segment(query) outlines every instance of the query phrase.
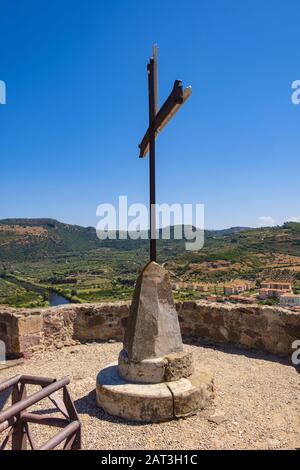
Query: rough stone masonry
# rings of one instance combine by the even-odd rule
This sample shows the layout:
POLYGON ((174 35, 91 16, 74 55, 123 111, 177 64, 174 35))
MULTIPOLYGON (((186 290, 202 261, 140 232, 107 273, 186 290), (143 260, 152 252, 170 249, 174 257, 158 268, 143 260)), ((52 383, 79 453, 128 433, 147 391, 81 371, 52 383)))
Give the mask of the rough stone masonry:
MULTIPOLYGON (((15 357, 23 356, 27 357, 36 351, 58 349, 78 343, 82 343, 90 341, 106 341, 110 340, 123 341, 124 331, 128 316, 131 302, 122 302, 91 304, 71 304, 57 307, 36 309, 18 309, 0 306, 0 340, 4 341, 8 355, 15 357)), ((247 305, 224 303, 212 303, 205 301, 194 301, 190 302, 178 302, 176 306, 182 335, 185 340, 192 338, 210 340, 217 343, 224 343, 236 345, 245 348, 252 348, 283 356, 289 357, 293 354, 292 344, 295 340, 300 339, 300 314, 281 307, 276 307, 257 305, 247 305)))
POLYGON ((119 356, 118 363, 111 364, 101 370, 97 377, 96 388, 97 404, 109 414, 133 421, 155 422, 164 421, 193 414, 207 406, 213 398, 213 376, 199 364, 194 372, 191 353, 184 350, 177 313, 175 307, 168 272, 155 262, 151 261, 144 268, 137 281, 127 323, 122 351, 119 356))

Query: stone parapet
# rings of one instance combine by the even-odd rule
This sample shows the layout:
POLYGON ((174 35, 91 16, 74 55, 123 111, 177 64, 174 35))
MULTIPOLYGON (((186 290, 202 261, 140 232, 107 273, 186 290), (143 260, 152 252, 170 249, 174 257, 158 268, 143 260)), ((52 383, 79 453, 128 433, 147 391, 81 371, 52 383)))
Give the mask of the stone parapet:
MULTIPOLYGON (((27 356, 38 350, 46 350, 57 349, 81 342, 114 340, 123 341, 124 330, 129 312, 130 301, 124 302, 89 304, 71 304, 57 307, 38 309, 16 309, 0 306, 0 340, 4 341, 9 355, 16 357, 27 356)), ((300 338, 300 314, 281 307, 274 307, 258 305, 249 305, 222 303, 211 303, 204 300, 194 302, 180 302, 176 304, 182 335, 186 341, 192 338, 210 340, 217 343, 227 343, 268 352, 284 356, 289 356, 293 353, 292 342, 300 338)))

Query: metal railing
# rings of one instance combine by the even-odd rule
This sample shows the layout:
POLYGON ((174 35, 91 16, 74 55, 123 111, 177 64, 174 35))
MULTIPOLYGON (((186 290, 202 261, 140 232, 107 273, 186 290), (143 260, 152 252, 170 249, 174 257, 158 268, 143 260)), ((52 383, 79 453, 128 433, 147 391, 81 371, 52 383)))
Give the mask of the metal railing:
POLYGON ((0 383, 0 398, 5 394, 4 401, 6 401, 11 394, 12 400, 12 405, 0 412, 0 434, 8 430, 4 439, 0 444, 0 450, 4 449, 11 440, 11 450, 26 450, 28 442, 32 450, 48 450, 53 449, 64 441, 63 450, 73 450, 81 448, 81 426, 77 412, 67 387, 70 382, 68 376, 59 380, 45 377, 39 377, 28 375, 18 375, 0 383), (36 447, 33 441, 29 425, 30 423, 48 426, 52 426, 62 428, 57 434, 40 447, 36 447), (36 412, 30 412, 26 409, 48 397, 58 410, 64 417, 55 417, 48 414, 41 415, 36 412), (42 389, 28 396, 26 386, 33 385, 41 386, 42 389), (62 390, 62 399, 57 395, 58 390, 62 390))

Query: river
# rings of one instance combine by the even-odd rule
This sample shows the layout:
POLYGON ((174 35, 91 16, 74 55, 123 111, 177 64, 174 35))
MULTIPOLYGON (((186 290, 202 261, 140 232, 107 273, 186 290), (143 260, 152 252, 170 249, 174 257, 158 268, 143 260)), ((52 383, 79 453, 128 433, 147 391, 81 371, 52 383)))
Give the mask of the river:
POLYGON ((71 303, 70 302, 68 299, 61 295, 54 292, 50 292, 49 295, 49 303, 51 307, 67 304, 71 303))
POLYGON ((34 285, 29 282, 18 279, 12 276, 6 277, 9 281, 14 283, 29 291, 37 292, 40 296, 46 294, 48 298, 49 304, 52 307, 60 305, 69 304, 70 302, 67 298, 62 295, 50 290, 43 287, 38 286, 34 285))

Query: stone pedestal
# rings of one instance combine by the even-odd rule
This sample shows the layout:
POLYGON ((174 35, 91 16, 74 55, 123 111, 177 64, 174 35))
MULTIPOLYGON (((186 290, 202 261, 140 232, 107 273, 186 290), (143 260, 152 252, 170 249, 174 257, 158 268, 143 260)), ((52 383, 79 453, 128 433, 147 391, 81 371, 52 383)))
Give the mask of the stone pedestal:
POLYGON ((118 371, 118 364, 114 363, 101 370, 97 378, 97 383, 96 394, 98 406, 104 409, 108 414, 126 419, 131 421, 150 422, 160 422, 191 415, 204 408, 210 403, 213 395, 213 379, 211 374, 203 371, 198 371, 187 378, 182 378, 176 381, 151 384, 147 384, 135 383, 121 378, 118 371))
POLYGON ((174 304, 168 272, 154 262, 149 262, 138 278, 134 293, 124 339, 124 347, 119 354, 118 363, 112 364, 101 370, 97 377, 96 392, 98 406, 103 408, 109 414, 136 421, 155 422, 163 421, 190 415, 207 406, 213 396, 213 377, 209 372, 202 370, 199 366, 194 370, 192 360, 192 354, 184 349, 182 342, 177 313, 174 304))

